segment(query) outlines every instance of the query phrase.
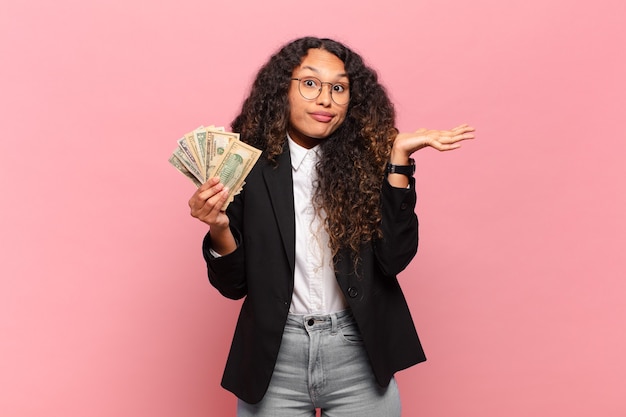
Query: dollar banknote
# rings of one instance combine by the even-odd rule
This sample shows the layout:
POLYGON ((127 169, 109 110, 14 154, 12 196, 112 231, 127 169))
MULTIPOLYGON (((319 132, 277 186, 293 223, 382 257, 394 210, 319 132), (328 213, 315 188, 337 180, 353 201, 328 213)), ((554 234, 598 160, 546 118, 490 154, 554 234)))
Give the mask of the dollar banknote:
POLYGON ((229 193, 227 201, 222 209, 225 210, 229 203, 233 201, 235 195, 239 193, 243 187, 245 179, 260 156, 261 151, 241 141, 234 141, 229 145, 216 168, 214 172, 211 172, 211 177, 219 177, 222 184, 226 187, 228 187, 229 193))
POLYGON ((239 141, 239 134, 235 133, 220 131, 211 129, 207 129, 207 160, 210 162, 206 164, 206 177, 208 178, 212 177, 211 173, 215 172, 215 167, 221 162, 226 150, 230 144, 236 141, 239 141))
POLYGON ((188 134, 177 140, 178 146, 175 154, 178 158, 189 170, 195 174, 197 173, 200 175, 197 177, 201 182, 205 182, 206 178, 205 177, 206 173, 201 170, 200 165, 198 161, 198 157, 192 149, 186 138, 188 134))
POLYGON ((240 193, 245 183, 245 179, 260 156, 261 151, 241 141, 239 133, 227 132, 223 128, 212 125, 208 127, 202 126, 184 135, 177 141, 178 145, 168 160, 171 165, 188 178, 198 187, 208 179, 214 177, 219 177, 221 182, 230 190, 227 201, 223 207, 223 211, 239 192, 240 193))
POLYGON ((198 187, 199 187, 203 184, 181 161, 176 154, 172 154, 169 159, 170 164, 172 164, 178 171, 182 173, 187 177, 198 187))
POLYGON ((193 131, 194 144, 198 152, 199 162, 199 167, 202 171, 206 172, 206 154, 207 156, 206 147, 206 137, 207 133, 205 128, 200 127, 193 131))
MULTIPOLYGON (((174 150, 170 161, 174 167, 178 169, 178 165, 172 162, 175 161, 186 168, 187 171, 192 174, 192 176, 196 178, 197 181, 201 183, 205 182, 203 173, 200 172, 197 166, 193 161, 189 159, 188 155, 179 147, 174 150)), ((182 173, 186 175, 186 173, 181 171, 182 173)))

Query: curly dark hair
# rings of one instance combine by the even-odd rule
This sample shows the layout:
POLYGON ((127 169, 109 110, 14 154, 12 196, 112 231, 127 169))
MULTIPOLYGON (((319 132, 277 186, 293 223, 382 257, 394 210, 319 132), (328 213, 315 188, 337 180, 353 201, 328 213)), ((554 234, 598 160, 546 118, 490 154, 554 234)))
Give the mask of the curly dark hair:
POLYGON ((365 65, 362 58, 356 53, 337 41, 306 36, 289 43, 272 56, 266 64, 259 70, 248 97, 243 104, 241 112, 232 123, 232 130, 240 133, 242 140, 264 151, 264 156, 275 164, 286 143, 290 110, 288 96, 293 71, 302 61, 310 49, 322 49, 335 55, 343 62, 350 84, 350 100, 345 121, 333 133, 320 144, 321 158, 316 167, 318 175, 313 202, 318 213, 322 210, 326 213, 325 226, 330 238, 330 246, 335 257, 341 249, 348 248, 354 256, 363 244, 381 237, 380 223, 381 219, 380 192, 393 141, 398 132, 395 126, 395 112, 384 88, 378 81, 376 72, 365 65))

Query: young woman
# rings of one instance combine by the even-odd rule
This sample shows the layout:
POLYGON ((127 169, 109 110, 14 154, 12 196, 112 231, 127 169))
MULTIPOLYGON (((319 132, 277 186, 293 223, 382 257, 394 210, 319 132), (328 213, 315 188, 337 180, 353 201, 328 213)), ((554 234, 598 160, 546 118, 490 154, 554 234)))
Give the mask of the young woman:
POLYGON ((340 43, 331 40, 306 37, 287 44, 260 69, 250 92, 232 126, 244 141, 264 151, 262 156, 246 179, 246 186, 224 212, 220 210, 229 194, 217 177, 207 180, 190 199, 191 214, 211 227, 202 245, 211 284, 223 295, 236 300, 245 296, 221 385, 238 396, 238 416, 313 416, 320 407, 324 416, 400 416, 400 398, 393 374, 425 359, 410 313, 396 276, 415 257, 418 241, 418 222, 414 211, 416 200, 411 153, 428 146, 444 151, 458 148, 460 141, 473 138, 473 128, 463 125, 448 131, 421 129, 411 133, 398 133, 392 104, 373 70, 365 66, 360 56, 340 43))

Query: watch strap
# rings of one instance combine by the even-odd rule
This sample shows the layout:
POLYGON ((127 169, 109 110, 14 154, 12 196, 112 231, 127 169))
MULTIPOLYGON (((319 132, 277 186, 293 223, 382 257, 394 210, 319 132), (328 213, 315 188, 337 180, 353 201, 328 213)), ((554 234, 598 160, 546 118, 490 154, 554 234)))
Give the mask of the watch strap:
POLYGON ((415 172, 415 162, 413 158, 409 158, 409 165, 395 165, 387 162, 386 173, 388 174, 393 173, 400 174, 404 175, 408 177, 412 177, 415 172))

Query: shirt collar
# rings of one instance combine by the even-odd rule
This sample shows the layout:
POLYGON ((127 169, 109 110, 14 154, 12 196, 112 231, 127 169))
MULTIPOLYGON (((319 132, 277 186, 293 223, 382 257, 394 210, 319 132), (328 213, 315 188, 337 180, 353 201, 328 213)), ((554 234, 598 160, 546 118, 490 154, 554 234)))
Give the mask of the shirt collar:
POLYGON ((288 143, 290 152, 292 168, 297 171, 300 167, 302 163, 306 156, 310 153, 314 161, 317 161, 318 157, 318 152, 319 144, 310 149, 305 148, 299 145, 291 139, 291 137, 287 134, 288 143))

